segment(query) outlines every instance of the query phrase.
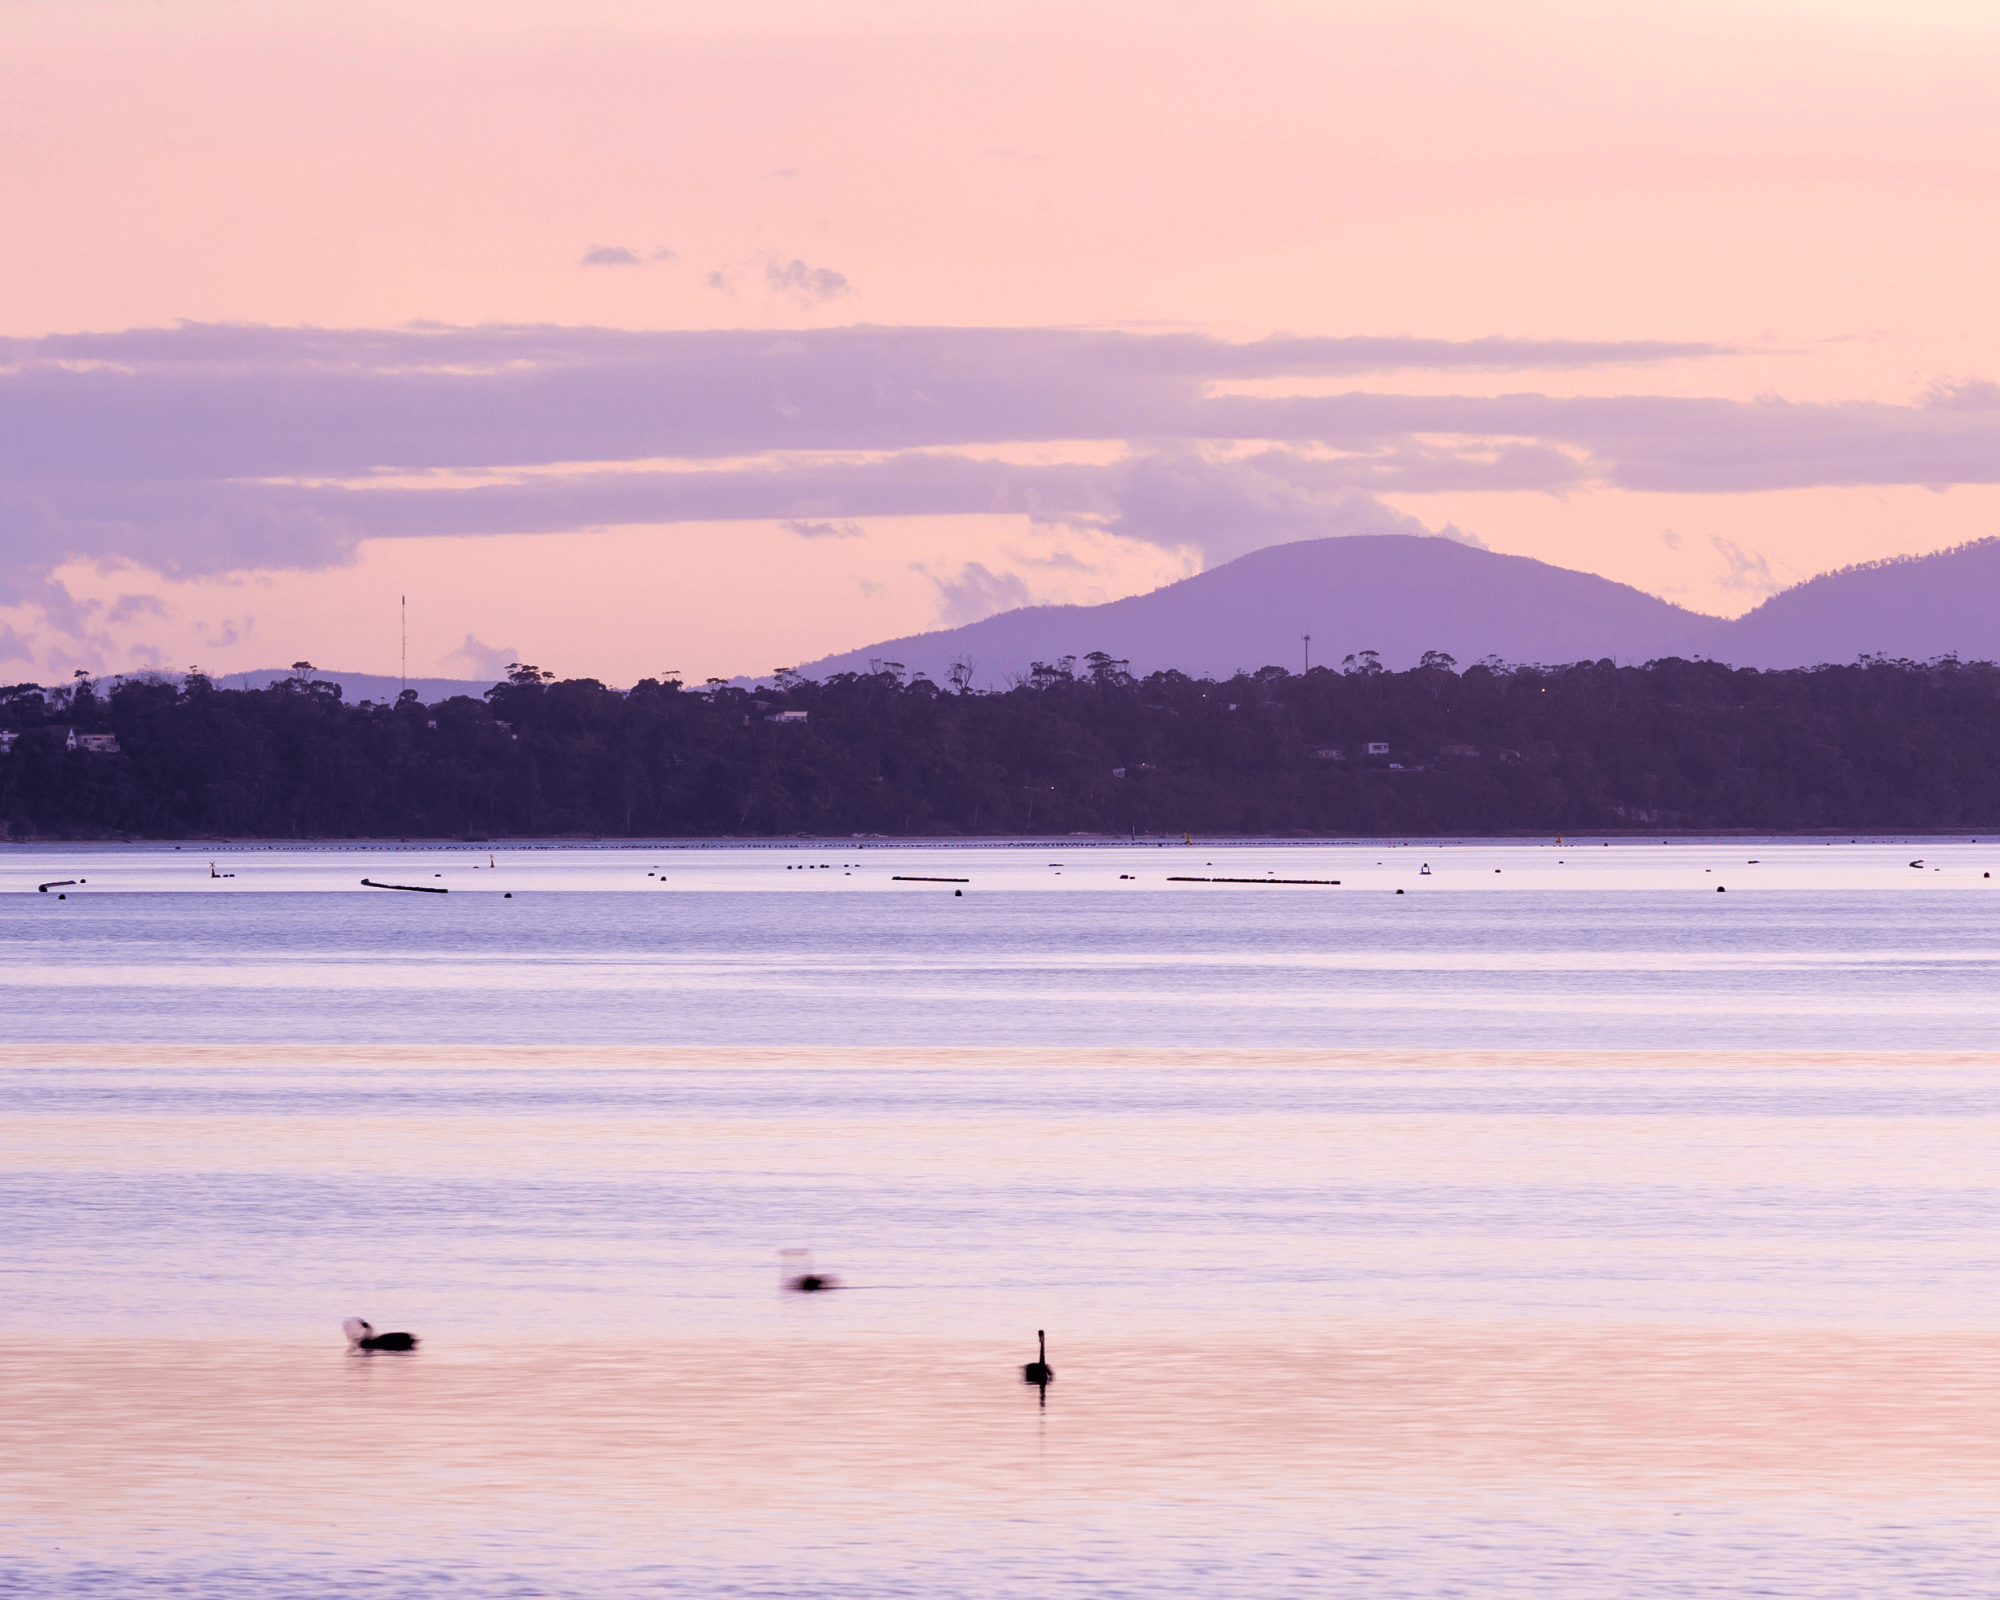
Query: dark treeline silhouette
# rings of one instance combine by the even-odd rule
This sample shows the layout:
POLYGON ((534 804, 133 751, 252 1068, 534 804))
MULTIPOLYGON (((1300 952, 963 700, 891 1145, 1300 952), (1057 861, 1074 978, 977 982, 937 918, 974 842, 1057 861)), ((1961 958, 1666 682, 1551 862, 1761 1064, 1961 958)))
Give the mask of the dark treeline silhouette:
POLYGON ((1886 661, 1761 673, 1704 661, 1464 668, 1437 652, 1406 673, 1386 672, 1366 653, 1298 675, 1273 667, 1215 682, 1166 672, 1138 680, 1103 655, 1036 666, 1007 690, 981 694, 884 669, 815 683, 786 674, 768 691, 644 680, 624 692, 521 665, 482 699, 349 705, 308 667, 266 690, 228 691, 200 675, 0 690, 0 725, 18 734, 0 762, 0 821, 10 838, 377 837, 1137 834, 1402 834, 1743 829, 1782 831, 2000 828, 2000 669, 1988 663, 1886 661), (69 730, 115 734, 117 753, 67 748, 69 730))

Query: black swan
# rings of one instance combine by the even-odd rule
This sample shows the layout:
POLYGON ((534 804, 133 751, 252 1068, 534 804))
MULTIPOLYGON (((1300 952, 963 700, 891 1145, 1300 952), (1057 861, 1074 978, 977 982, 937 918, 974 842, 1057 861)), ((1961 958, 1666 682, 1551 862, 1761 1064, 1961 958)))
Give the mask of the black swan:
POLYGON ((407 1332, 390 1332, 377 1334, 372 1325, 363 1319, 349 1318, 342 1324, 351 1348, 367 1351, 410 1351, 415 1349, 419 1341, 415 1335, 407 1332))
POLYGON ((1045 1330, 1038 1330, 1038 1359, 1022 1366, 1023 1382, 1044 1387, 1053 1380, 1054 1374, 1046 1359, 1045 1330))
POLYGON ((802 1293, 814 1293, 841 1288, 839 1279, 831 1273, 822 1273, 815 1270, 810 1251, 798 1249, 781 1250, 781 1281, 785 1289, 802 1293), (803 1270, 792 1271, 795 1267, 803 1270))

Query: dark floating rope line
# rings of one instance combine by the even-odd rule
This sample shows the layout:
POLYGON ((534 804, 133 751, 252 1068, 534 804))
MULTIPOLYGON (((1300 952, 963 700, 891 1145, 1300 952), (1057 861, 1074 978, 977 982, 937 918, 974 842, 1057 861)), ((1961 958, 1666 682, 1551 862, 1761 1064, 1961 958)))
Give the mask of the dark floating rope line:
POLYGON ((1230 884, 1262 884, 1340 886, 1341 880, 1321 880, 1258 878, 1168 876, 1167 881, 1230 884))

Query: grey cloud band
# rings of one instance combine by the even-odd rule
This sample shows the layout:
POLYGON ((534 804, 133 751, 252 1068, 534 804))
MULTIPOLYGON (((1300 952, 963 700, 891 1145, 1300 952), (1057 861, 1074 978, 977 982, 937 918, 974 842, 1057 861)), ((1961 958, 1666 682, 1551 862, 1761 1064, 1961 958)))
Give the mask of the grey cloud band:
POLYGON ((558 531, 604 524, 1003 512, 1094 522, 1134 537, 1198 545, 1214 560, 1286 538, 1409 525, 1370 495, 1449 490, 1559 490, 1587 483, 1687 492, 2000 480, 2000 388, 1972 383, 1908 405, 1746 402, 1681 397, 1413 396, 1354 391, 1308 398, 1215 393, 1215 386, 1276 377, 1342 380, 1391 371, 1540 371, 1704 360, 1730 352, 1705 344, 1278 337, 1238 344, 1180 332, 855 327, 807 332, 650 333, 531 327, 328 330, 187 326, 0 342, 0 523, 13 585, 67 555, 130 559, 169 572, 315 567, 343 561, 363 537, 558 531), (1108 465, 1021 465, 993 458, 998 442, 1117 441, 1125 457, 1108 465), (426 473, 519 473, 494 481, 420 486, 426 473), (554 463, 592 463, 581 470, 535 474, 554 463))

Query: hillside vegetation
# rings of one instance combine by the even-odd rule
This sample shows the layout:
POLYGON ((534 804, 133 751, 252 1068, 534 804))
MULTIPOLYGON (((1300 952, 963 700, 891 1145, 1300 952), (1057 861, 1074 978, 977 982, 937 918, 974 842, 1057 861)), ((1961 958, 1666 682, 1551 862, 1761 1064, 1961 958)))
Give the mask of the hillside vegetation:
POLYGON ((1766 673, 1674 658, 1639 667, 1458 665, 1435 652, 1410 672, 1382 671, 1366 656, 1299 675, 1274 667, 1213 682, 1170 672, 1137 679, 1101 655, 1042 666, 1004 692, 966 692, 887 669, 757 692, 646 681, 622 691, 521 666, 482 699, 350 705, 307 670, 268 689, 234 692, 199 677, 0 690, 0 724, 21 734, 0 762, 0 821, 10 838, 381 837, 1131 834, 1450 834, 1570 831, 2000 829, 2000 669, 1989 663, 1886 661, 1766 673), (118 754, 63 749, 66 727, 116 734, 118 754))

